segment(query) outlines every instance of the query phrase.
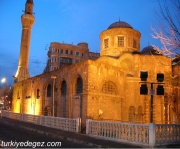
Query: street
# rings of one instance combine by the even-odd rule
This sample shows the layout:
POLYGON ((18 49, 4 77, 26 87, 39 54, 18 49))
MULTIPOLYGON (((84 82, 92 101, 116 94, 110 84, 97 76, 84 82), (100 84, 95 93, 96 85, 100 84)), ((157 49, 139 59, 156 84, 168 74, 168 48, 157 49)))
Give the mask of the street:
POLYGON ((44 134, 42 134, 27 130, 12 126, 3 124, 0 123, 0 148, 3 147, 10 147, 17 148, 15 147, 22 148, 27 147, 36 148, 49 147, 68 148, 89 148, 91 147, 86 145, 75 143, 67 140, 51 137, 53 136, 48 136, 44 134))

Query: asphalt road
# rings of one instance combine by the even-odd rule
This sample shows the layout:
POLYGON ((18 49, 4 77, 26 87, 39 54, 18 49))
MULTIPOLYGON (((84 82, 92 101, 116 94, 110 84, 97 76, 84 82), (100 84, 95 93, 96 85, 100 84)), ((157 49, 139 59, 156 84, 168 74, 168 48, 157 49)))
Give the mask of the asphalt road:
POLYGON ((92 147, 82 144, 75 143, 70 141, 52 137, 53 136, 48 136, 44 134, 39 134, 39 133, 23 129, 22 129, 18 127, 2 124, 0 122, 0 148, 2 147, 11 147, 16 148, 18 145, 18 148, 26 147, 35 148, 55 147, 62 148, 92 148, 92 147), (8 145, 7 141, 8 143, 9 141, 9 146, 8 145))

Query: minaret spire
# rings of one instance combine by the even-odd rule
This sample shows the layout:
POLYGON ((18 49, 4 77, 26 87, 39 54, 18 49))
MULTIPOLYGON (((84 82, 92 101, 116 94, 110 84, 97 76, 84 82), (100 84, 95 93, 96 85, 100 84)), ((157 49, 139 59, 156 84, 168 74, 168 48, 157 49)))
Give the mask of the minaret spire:
POLYGON ((27 0, 26 4, 27 3, 29 3, 33 4, 33 0, 27 0))
POLYGON ((33 14, 33 0, 27 0, 25 8, 25 12, 21 17, 22 30, 21 43, 20 49, 19 62, 18 69, 14 78, 14 82, 16 83, 17 82, 22 81, 30 77, 28 69, 29 58, 30 42, 31 34, 31 30, 35 20, 35 17, 31 14, 33 14))

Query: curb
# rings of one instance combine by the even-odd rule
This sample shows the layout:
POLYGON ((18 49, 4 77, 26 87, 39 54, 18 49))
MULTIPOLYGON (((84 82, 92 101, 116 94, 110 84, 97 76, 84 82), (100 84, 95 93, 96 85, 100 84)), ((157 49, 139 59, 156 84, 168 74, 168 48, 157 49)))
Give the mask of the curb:
POLYGON ((0 123, 6 124, 11 126, 18 127, 23 129, 28 130, 42 134, 44 134, 48 136, 53 136, 51 137, 59 138, 65 140, 71 141, 75 143, 83 144, 87 145, 91 147, 101 148, 105 146, 95 144, 88 142, 81 141, 79 140, 66 137, 57 135, 58 134, 54 135, 54 134, 39 130, 23 126, 8 122, 0 121, 0 123))

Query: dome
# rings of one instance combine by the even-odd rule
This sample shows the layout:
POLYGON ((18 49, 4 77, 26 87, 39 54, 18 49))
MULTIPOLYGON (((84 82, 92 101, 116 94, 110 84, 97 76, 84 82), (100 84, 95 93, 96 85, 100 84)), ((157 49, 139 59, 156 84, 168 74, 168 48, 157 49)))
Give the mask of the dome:
POLYGON ((154 47, 150 46, 146 46, 148 47, 143 48, 141 52, 150 51, 157 51, 154 47))
POLYGON ((133 29, 133 27, 127 23, 126 22, 118 21, 120 22, 116 22, 112 24, 108 27, 108 29, 115 28, 129 28, 133 29))
POLYGON ((141 52, 141 54, 146 54, 151 55, 149 54, 158 55, 162 55, 162 53, 157 50, 153 47, 152 46, 148 46, 144 48, 143 48, 141 52))

